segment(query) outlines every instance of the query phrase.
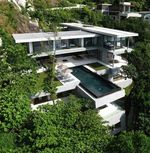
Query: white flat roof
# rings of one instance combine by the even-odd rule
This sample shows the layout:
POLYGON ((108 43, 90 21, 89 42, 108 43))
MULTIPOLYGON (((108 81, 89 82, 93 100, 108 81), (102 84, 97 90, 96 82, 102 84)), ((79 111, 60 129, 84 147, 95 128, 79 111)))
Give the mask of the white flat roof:
POLYGON ((138 36, 138 33, 129 32, 120 30, 113 29, 101 27, 90 25, 86 25, 79 23, 62 23, 62 25, 69 27, 70 27, 82 30, 89 32, 98 34, 103 35, 113 36, 118 37, 131 37, 138 36))
POLYGON ((106 6, 111 6, 113 4, 106 3, 102 3, 97 5, 106 6))
MULTIPOLYGON (((16 43, 24 43, 31 42, 46 41, 52 40, 56 39, 54 37, 54 33, 52 32, 40 32, 38 33, 25 33, 17 34, 13 34, 13 38, 14 38, 16 43)), ((75 31, 67 31, 57 32, 56 40, 57 39, 71 39, 84 38, 95 37, 98 35, 96 34, 87 32, 79 30, 75 31)))
POLYGON ((140 17, 138 18, 142 17, 142 14, 141 14, 137 12, 124 12, 120 15, 122 16, 126 16, 127 18, 130 17, 140 17))
POLYGON ((131 6, 131 2, 120 2, 120 5, 131 6))

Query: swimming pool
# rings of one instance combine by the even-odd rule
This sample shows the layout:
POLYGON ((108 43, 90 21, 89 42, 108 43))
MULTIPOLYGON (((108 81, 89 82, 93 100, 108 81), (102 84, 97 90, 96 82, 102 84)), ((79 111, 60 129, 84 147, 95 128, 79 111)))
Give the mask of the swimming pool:
POLYGON ((86 90, 96 98, 98 98, 109 94, 120 90, 121 88, 106 80, 100 76, 95 73, 94 73, 82 66, 77 66, 79 67, 73 67, 72 70, 73 70, 72 74, 81 81, 80 82, 81 87, 82 87, 86 90))

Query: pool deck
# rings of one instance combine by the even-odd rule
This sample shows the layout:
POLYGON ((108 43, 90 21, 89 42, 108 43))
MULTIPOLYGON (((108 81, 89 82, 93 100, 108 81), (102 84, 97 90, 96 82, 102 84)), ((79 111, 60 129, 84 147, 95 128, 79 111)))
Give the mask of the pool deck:
POLYGON ((68 67, 73 67, 82 65, 86 65, 92 63, 99 63, 109 68, 116 68, 120 67, 124 65, 127 65, 128 63, 128 62, 124 60, 119 56, 115 56, 115 60, 118 60, 118 63, 113 63, 115 64, 109 63, 111 64, 107 64, 93 57, 89 57, 84 55, 80 56, 83 58, 78 59, 71 55, 70 56, 58 57, 57 58, 57 64, 60 63, 67 66, 68 67))
POLYGON ((65 57, 58 57, 57 59, 57 63, 60 63, 68 67, 73 67, 77 66, 84 65, 97 62, 99 61, 95 58, 91 58, 84 56, 81 57, 83 58, 77 59, 73 56, 67 56, 65 57), (68 61, 63 61, 66 60, 68 61))

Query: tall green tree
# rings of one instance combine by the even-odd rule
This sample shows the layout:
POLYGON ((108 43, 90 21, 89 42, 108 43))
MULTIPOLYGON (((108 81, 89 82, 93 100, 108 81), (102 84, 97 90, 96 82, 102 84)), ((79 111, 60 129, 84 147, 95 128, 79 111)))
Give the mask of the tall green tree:
POLYGON ((138 132, 125 132, 127 133, 123 133, 118 136, 115 136, 112 140, 108 146, 108 151, 107 149, 106 153, 150 153, 150 138, 142 133, 138 132))
POLYGON ((26 119, 30 111, 30 96, 38 91, 35 86, 37 80, 36 76, 36 66, 35 62, 31 58, 27 56, 26 49, 23 47, 19 45, 15 45, 9 36, 7 38, 7 34, 1 31, 0 35, 4 35, 3 40, 4 43, 2 48, 0 48, 0 68, 1 66, 0 73, 0 111, 1 109, 0 118, 0 129, 5 131, 14 130, 18 130, 19 128, 23 123, 26 119))
POLYGON ((90 153, 92 152, 97 153, 103 153, 109 141, 110 136, 106 127, 102 125, 102 120, 97 114, 97 112, 89 108, 90 104, 87 100, 81 99, 75 97, 71 97, 65 102, 59 102, 55 105, 52 106, 48 105, 41 107, 40 110, 33 112, 29 122, 26 126, 26 130, 22 130, 21 137, 22 141, 28 148, 32 148, 31 152, 39 152, 43 153, 47 152, 52 153, 50 152, 61 153, 77 153, 75 152, 90 153))
POLYGON ((144 132, 148 135, 150 135, 150 51, 149 53, 150 48, 150 44, 144 43, 140 43, 132 53, 128 55, 129 66, 125 68, 124 69, 124 70, 128 76, 132 78, 134 82, 134 87, 133 87, 129 96, 128 99, 130 111, 130 115, 128 117, 129 125, 130 129, 138 130, 142 130, 144 132))

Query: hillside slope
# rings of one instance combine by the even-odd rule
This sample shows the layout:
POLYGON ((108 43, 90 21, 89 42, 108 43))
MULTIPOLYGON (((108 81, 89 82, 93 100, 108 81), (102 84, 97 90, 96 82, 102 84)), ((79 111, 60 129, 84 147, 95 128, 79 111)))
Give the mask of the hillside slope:
POLYGON ((26 32, 31 32, 31 31, 33 32, 38 31, 38 28, 30 22, 29 17, 24 13, 23 15, 16 6, 6 0, 2 0, 4 1, 0 1, 0 27, 4 29, 9 33, 12 34, 10 33, 15 33, 15 32, 19 33, 26 32))

